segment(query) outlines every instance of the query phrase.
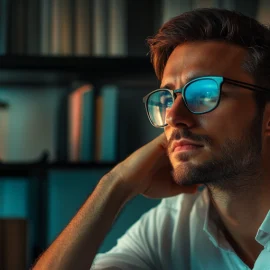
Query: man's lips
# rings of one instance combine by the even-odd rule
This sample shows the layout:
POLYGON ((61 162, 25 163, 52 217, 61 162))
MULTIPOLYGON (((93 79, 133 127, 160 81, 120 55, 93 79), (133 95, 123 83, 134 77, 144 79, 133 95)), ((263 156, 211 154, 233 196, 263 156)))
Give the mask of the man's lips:
POLYGON ((192 141, 186 140, 179 140, 181 141, 177 141, 173 143, 172 148, 172 152, 186 151, 191 150, 195 150, 201 147, 203 147, 203 145, 196 143, 192 141))

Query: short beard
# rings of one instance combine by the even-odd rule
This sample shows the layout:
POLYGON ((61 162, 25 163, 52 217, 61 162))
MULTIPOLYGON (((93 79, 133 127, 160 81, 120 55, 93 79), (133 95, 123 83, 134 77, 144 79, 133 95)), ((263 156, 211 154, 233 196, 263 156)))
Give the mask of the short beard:
MULTIPOLYGON (((243 132, 243 136, 237 140, 228 139, 221 148, 222 157, 215 157, 201 165, 191 165, 185 169, 180 165, 173 170, 172 174, 175 182, 181 185, 203 184, 212 189, 217 188, 220 190, 228 190, 236 192, 240 189, 247 189, 254 185, 258 184, 257 180, 260 176, 260 170, 262 146, 261 130, 262 126, 263 114, 262 112, 258 112, 253 120, 249 129, 243 132), (254 181, 250 181, 251 178, 254 181)), ((181 159, 186 159, 183 155, 181 159)))

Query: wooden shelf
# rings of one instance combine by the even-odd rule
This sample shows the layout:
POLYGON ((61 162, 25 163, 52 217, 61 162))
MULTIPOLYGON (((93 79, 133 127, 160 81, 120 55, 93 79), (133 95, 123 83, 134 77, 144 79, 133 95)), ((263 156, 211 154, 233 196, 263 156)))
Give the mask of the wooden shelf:
POLYGON ((100 169, 110 169, 114 167, 118 163, 92 162, 62 162, 42 163, 34 162, 32 163, 0 163, 0 177, 27 177, 31 175, 34 171, 41 170, 76 170, 81 169, 79 170, 100 169))
POLYGON ((154 70, 150 61, 149 57, 115 57, 111 58, 105 57, 73 57, 45 56, 33 56, 11 55, 0 56, 0 85, 10 85, 27 84, 34 85, 38 84, 57 85, 70 85, 71 82, 77 80, 105 80, 109 78, 121 79, 134 78, 138 81, 138 76, 143 79, 151 77, 150 78, 155 80, 154 70))
POLYGON ((13 55, 2 55, 0 58, 0 69, 8 69, 17 70, 28 69, 37 71, 38 70, 53 70, 76 71, 112 72, 126 72, 130 70, 132 72, 143 72, 148 71, 152 72, 153 70, 149 57, 93 57, 87 56, 83 57, 67 56, 35 56, 13 55))
POLYGON ((49 163, 47 168, 50 169, 71 169, 97 169, 95 168, 100 169, 113 167, 117 165, 117 162, 52 162, 54 163, 49 163))

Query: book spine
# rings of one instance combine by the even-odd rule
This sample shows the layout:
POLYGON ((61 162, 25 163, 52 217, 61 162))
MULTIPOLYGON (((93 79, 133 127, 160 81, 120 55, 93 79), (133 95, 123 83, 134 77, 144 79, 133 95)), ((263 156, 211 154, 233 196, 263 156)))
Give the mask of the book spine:
POLYGON ((0 102, 0 161, 4 161, 7 160, 8 152, 8 141, 9 119, 9 113, 8 106, 6 103, 0 102))
POLYGON ((68 130, 69 128, 68 137, 68 144, 67 146, 69 150, 68 152, 69 161, 76 162, 80 161, 80 149, 81 141, 80 143, 82 129, 81 125, 82 121, 82 97, 84 93, 85 92, 89 90, 89 85, 83 85, 72 92, 69 96, 68 121, 68 130))
POLYGON ((126 24, 127 18, 127 12, 126 1, 122 0, 109 0, 109 5, 108 10, 109 14, 108 19, 109 17, 108 28, 109 37, 108 46, 108 55, 111 56, 126 56, 127 54, 127 22, 126 24))
POLYGON ((39 6, 40 2, 35 0, 28 0, 28 5, 27 10, 25 7, 26 13, 27 11, 26 24, 27 35, 26 44, 26 51, 28 55, 35 55, 40 54, 40 38, 39 34, 40 24, 40 8, 39 6))
POLYGON ((93 10, 92 14, 93 18, 93 55, 96 56, 106 56, 107 54, 107 40, 108 36, 107 34, 108 30, 107 17, 108 10, 107 1, 103 0, 93 0, 93 10))
POLYGON ((60 5, 60 11, 61 15, 60 24, 60 52, 63 55, 72 55, 73 51, 72 45, 73 33, 73 9, 72 2, 74 1, 68 0, 61 0, 60 5))
POLYGON ((94 156, 95 161, 100 161, 101 159, 101 143, 102 129, 103 107, 103 98, 101 94, 99 93, 98 93, 95 99, 95 140, 94 138, 95 143, 94 156))
POLYGON ((24 7, 25 3, 21 0, 15 0, 10 2, 10 11, 9 9, 10 25, 9 29, 8 47, 10 51, 10 53, 15 54, 22 54, 26 52, 26 18, 25 13, 27 9, 24 7))
POLYGON ((103 103, 102 110, 101 136, 101 145, 100 160, 107 162, 115 162, 118 156, 117 149, 118 149, 117 144, 117 129, 118 125, 117 121, 118 117, 117 113, 118 111, 118 88, 113 85, 107 85, 103 87, 102 92, 103 103))
POLYGON ((81 129, 80 152, 80 161, 89 162, 94 160, 94 142, 93 144, 94 138, 94 91, 90 85, 89 86, 89 90, 88 90, 83 94, 82 99, 82 118, 81 129))
POLYGON ((61 23, 62 19, 61 4, 61 0, 55 0, 53 1, 52 2, 52 19, 51 30, 52 32, 51 49, 52 54, 57 55, 61 54, 61 23))
POLYGON ((40 31, 40 50, 42 55, 49 55, 52 51, 52 0, 41 0, 40 3, 40 12, 41 16, 40 31))
POLYGON ((1 36, 0 43, 0 55, 2 55, 7 54, 8 50, 7 51, 8 37, 8 16, 9 14, 8 9, 9 5, 8 4, 8 0, 3 0, 1 1, 0 2, 0 38, 1 36))
POLYGON ((74 52, 75 50, 75 55, 91 55, 91 37, 92 33, 91 24, 91 1, 87 0, 77 0, 75 3, 75 16, 74 20, 75 38, 75 46, 74 52))
POLYGON ((17 48, 16 53, 21 54, 26 54, 27 50, 26 46, 27 44, 27 11, 26 11, 28 7, 24 0, 16 0, 16 13, 13 14, 15 18, 16 24, 16 30, 15 28, 17 48))

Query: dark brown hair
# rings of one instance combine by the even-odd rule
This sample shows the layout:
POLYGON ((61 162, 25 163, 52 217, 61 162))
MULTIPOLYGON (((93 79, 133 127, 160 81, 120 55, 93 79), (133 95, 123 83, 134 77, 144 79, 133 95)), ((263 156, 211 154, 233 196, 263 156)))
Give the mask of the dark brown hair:
MULTIPOLYGON (((170 55, 175 47, 186 42, 201 41, 208 41, 213 40, 222 41, 241 46, 247 50, 247 57, 242 67, 251 74, 255 80, 256 84, 270 89, 270 30, 268 26, 263 25, 254 19, 235 11, 231 11, 223 9, 211 8, 204 8, 190 11, 173 18, 163 25, 155 36, 147 39, 148 44, 150 47, 150 56, 158 79, 161 80, 166 63, 170 55)), ((255 93, 255 97, 259 96, 255 93)))

